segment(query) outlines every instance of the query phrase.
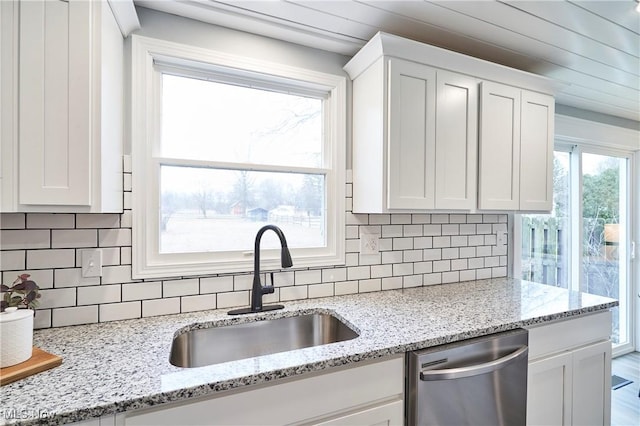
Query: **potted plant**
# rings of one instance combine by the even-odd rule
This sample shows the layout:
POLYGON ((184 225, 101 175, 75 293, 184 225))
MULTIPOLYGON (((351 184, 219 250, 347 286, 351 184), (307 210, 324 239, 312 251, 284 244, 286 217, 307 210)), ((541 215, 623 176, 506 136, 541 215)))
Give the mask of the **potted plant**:
POLYGON ((35 282, 29 279, 30 274, 23 274, 18 276, 11 286, 1 285, 0 291, 3 295, 0 301, 0 368, 11 366, 28 360, 32 356, 34 310, 40 297, 39 288, 35 282))

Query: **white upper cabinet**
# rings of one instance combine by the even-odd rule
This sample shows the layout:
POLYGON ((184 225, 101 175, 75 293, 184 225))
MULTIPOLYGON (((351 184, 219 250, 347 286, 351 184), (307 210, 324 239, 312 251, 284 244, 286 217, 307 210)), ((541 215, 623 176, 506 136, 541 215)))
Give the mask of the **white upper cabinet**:
MULTIPOLYGON (((384 120, 383 127, 387 127, 389 132, 388 149, 388 199, 387 208, 392 209, 434 209, 435 179, 435 105, 436 71, 432 68, 412 62, 395 59, 388 60, 389 107, 387 120, 384 120)), ((363 194, 358 193, 358 198, 363 194)))
POLYGON ((122 210, 123 82, 123 36, 107 1, 20 1, 2 2, 2 145, 2 211, 38 211, 117 212, 122 210))
POLYGON ((480 145, 478 204, 479 209, 497 210, 550 211, 552 207, 553 193, 553 151, 554 133, 553 129, 554 107, 554 100, 551 96, 491 82, 483 82, 481 92, 480 129, 479 147, 480 145))
POLYGON ((353 81, 353 213, 419 212, 433 210, 461 211, 492 210, 550 210, 552 193, 553 113, 555 83, 545 78, 385 33, 379 33, 344 66, 353 81))

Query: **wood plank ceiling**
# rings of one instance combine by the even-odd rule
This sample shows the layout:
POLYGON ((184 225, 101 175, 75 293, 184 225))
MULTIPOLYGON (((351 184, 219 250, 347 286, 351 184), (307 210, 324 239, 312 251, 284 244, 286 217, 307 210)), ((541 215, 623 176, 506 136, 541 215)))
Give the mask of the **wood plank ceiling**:
POLYGON ((427 1, 290 0, 284 1, 138 0, 137 5, 167 12, 219 25, 281 39, 350 56, 354 54, 378 31, 391 33, 555 79, 567 85, 557 96, 556 103, 633 120, 640 121, 640 13, 635 10, 638 3, 634 0, 583 1, 427 1))

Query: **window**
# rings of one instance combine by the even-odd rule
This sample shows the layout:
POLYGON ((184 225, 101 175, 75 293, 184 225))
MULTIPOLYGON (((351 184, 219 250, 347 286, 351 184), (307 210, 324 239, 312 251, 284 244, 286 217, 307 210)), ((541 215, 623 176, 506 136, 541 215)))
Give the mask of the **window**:
POLYGON ((552 213, 544 215, 518 215, 515 220, 517 236, 515 245, 520 251, 515 271, 523 279, 583 292, 619 299, 621 305, 613 310, 612 340, 616 346, 628 345, 630 341, 629 325, 630 317, 629 309, 630 269, 628 249, 630 232, 630 176, 629 169, 630 155, 616 151, 574 146, 557 146, 554 155, 554 201, 552 213))
MULTIPOLYGON (((334 265, 344 262, 344 230, 345 78, 240 58, 140 37, 133 37, 133 113, 145 125, 133 135, 134 258, 133 263, 134 278, 144 278, 247 271, 253 268, 254 238, 259 228, 268 223, 278 225, 285 234, 296 266, 334 265)), ((265 268, 279 268, 279 239, 267 232, 262 241, 262 263, 265 268)))

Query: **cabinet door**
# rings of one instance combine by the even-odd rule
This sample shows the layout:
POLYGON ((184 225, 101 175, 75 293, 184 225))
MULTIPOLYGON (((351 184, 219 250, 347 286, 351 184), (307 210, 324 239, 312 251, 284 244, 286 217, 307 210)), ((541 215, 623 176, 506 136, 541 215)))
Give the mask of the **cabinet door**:
POLYGON ((572 355, 570 351, 557 355, 536 360, 530 362, 528 369, 527 404, 527 424, 532 426, 551 425, 555 426, 571 424, 572 384, 572 355))
POLYGON ((404 424, 404 406, 403 401, 395 401, 393 402, 376 406, 327 421, 319 423, 313 423, 317 426, 347 426, 351 425, 356 426, 400 426, 404 424))
POLYGON ((65 205, 90 205, 91 125, 91 54, 92 2, 78 1, 21 1, 20 7, 19 64, 19 182, 18 201, 22 204, 65 205))
POLYGON ((546 95, 522 90, 520 154, 520 210, 551 211, 553 198, 553 159, 554 137, 554 98, 546 95))
POLYGON ((434 209, 435 121, 435 94, 436 74, 435 70, 424 65, 397 59, 389 59, 388 156, 388 188, 387 201, 389 209, 434 209))
POLYGON ((582 348, 573 352, 573 425, 610 425, 611 385, 611 341, 605 341, 582 348))
POLYGON ((520 150, 520 90, 516 88, 491 82, 481 82, 481 91, 479 154, 479 185, 478 192, 479 200, 478 205, 479 209, 498 210, 517 210, 519 206, 520 150))
POLYGON ((435 209, 474 209, 476 205, 477 144, 478 98, 478 82, 473 78, 449 72, 438 70, 437 75, 436 106, 437 110, 436 121, 435 178, 435 209))

